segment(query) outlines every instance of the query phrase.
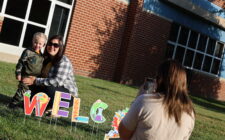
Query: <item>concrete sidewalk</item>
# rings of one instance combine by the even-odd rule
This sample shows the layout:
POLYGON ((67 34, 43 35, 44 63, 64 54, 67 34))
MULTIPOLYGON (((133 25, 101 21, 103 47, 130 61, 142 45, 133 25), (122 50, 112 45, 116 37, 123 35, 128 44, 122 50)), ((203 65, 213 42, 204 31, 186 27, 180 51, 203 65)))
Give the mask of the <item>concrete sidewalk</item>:
POLYGON ((14 55, 0 52, 0 61, 2 61, 12 63, 17 63, 19 58, 19 56, 14 55))

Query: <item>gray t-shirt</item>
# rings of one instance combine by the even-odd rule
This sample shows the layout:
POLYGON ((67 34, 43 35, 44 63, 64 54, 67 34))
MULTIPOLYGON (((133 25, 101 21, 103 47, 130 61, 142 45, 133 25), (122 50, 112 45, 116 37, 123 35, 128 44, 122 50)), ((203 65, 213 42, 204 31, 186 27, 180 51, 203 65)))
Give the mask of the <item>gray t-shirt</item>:
POLYGON ((186 113, 182 114, 181 122, 181 126, 179 127, 176 122, 174 118, 169 119, 167 114, 164 110, 164 107, 162 103, 164 97, 158 94, 143 94, 145 95, 140 95, 134 102, 131 107, 129 111, 122 121, 123 125, 129 130, 134 131, 134 133, 131 139, 132 140, 188 140, 194 127, 195 118, 194 117, 194 113, 192 113, 192 117, 186 113))

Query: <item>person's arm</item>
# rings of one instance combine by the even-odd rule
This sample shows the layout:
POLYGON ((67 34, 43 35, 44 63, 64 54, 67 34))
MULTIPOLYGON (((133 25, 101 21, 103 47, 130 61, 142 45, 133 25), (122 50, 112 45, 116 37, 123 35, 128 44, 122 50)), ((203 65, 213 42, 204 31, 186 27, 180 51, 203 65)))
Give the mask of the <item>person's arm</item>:
POLYGON ((55 70, 52 72, 54 72, 53 76, 51 76, 48 78, 36 78, 35 84, 38 85, 53 86, 57 87, 55 86, 61 86, 65 83, 64 82, 70 73, 73 72, 72 69, 72 65, 69 60, 68 60, 64 58, 61 58, 65 60, 61 60, 57 66, 53 66, 55 70))
POLYGON ((185 140, 189 140, 190 137, 194 128, 195 122, 195 116, 194 112, 192 112, 192 116, 190 117, 192 117, 192 121, 188 124, 190 124, 190 127, 186 130, 188 130, 188 135, 183 139, 185 140))
POLYGON ((34 76, 30 76, 22 79, 23 83, 29 86, 29 85, 33 85, 35 83, 36 77, 34 76))
POLYGON ((138 96, 135 100, 131 106, 131 107, 128 112, 125 116, 120 123, 119 128, 119 133, 122 140, 127 140, 131 139, 131 138, 135 132, 136 129, 138 125, 140 119, 142 103, 143 96, 138 96))
POLYGON ((123 140, 130 140, 134 132, 135 131, 132 131, 128 129, 124 126, 122 122, 119 124, 119 129, 120 139, 123 140))

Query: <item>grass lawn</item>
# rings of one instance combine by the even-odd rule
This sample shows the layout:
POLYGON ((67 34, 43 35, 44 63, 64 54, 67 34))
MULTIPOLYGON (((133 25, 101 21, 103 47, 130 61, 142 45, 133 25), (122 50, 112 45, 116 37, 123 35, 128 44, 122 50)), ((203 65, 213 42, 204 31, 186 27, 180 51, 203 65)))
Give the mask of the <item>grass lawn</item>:
MULTIPOLYGON (((29 139, 55 139, 96 140, 103 140, 104 136, 111 128, 111 123, 115 112, 129 107, 135 97, 137 92, 137 88, 123 85, 107 81, 82 77, 78 76, 76 78, 79 90, 79 96, 81 99, 80 116, 89 116, 90 109, 93 103, 98 99, 99 99, 108 104, 108 108, 102 112, 107 121, 105 123, 97 125, 90 118, 89 124, 78 124, 76 125, 73 123, 71 128, 70 116, 69 118, 60 118, 56 121, 49 118, 43 117, 41 120, 33 115, 31 116, 25 116, 22 109, 14 110, 8 109, 6 105, 9 103, 10 99, 14 94, 17 87, 17 82, 14 74, 15 64, 0 62, 0 133, 0 139, 6 140, 10 139, 14 140, 29 139)), ((197 97, 191 97, 194 102, 196 113, 196 122, 194 130, 191 137, 191 140, 225 140, 225 102, 221 102, 213 100, 209 100, 197 97)))

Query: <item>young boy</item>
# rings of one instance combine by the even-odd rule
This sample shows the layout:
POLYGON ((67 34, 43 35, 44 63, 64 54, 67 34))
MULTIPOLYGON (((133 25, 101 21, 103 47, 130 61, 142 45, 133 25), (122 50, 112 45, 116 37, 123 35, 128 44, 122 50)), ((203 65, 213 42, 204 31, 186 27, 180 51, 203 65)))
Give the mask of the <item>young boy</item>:
POLYGON ((18 107, 23 105, 23 93, 30 89, 29 88, 28 86, 22 83, 22 81, 23 77, 34 76, 38 76, 41 74, 42 64, 44 59, 42 54, 41 49, 44 48, 45 45, 47 41, 47 38, 45 34, 40 32, 38 32, 33 35, 32 44, 32 48, 25 49, 22 54, 16 66, 16 72, 15 70, 16 78, 19 82, 18 88, 15 94, 12 99, 12 100, 8 106, 11 108, 13 108, 18 107))

